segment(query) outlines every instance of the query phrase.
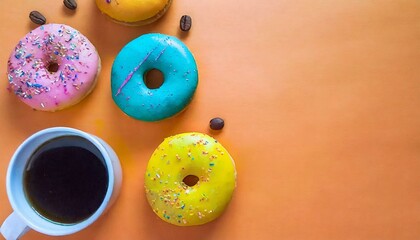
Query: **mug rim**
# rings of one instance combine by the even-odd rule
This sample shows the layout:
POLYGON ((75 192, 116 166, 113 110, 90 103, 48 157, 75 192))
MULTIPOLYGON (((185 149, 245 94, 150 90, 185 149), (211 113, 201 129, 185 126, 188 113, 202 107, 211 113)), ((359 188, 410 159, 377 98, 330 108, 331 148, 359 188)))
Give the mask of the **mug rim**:
MULTIPOLYGON (((67 127, 50 127, 36 132, 24 140, 15 151, 11 158, 7 172, 6 179, 6 187, 8 198, 12 208, 27 225, 32 229, 41 233, 53 236, 68 235, 79 231, 90 225, 98 219, 106 209, 113 193, 115 180, 114 177, 114 170, 111 157, 105 146, 99 141, 99 138, 91 134, 78 129, 67 127), (16 199, 12 189, 13 178, 17 178, 12 174, 16 166, 17 158, 24 149, 28 147, 35 149, 40 146, 48 140, 61 136, 73 136, 71 135, 81 137, 87 140, 97 148, 101 154, 106 165, 108 176, 108 185, 106 193, 101 203, 101 204, 95 212, 87 218, 79 222, 72 224, 63 224, 49 219, 43 216, 33 209, 27 198, 21 199, 16 199), (52 224, 56 227, 53 229, 49 228, 36 223, 29 219, 23 211, 17 206, 17 202, 22 202, 32 209, 38 217, 37 220, 52 224), (43 141, 35 147, 31 146, 34 140, 48 133, 58 133, 58 134, 43 141)), ((29 159, 27 159, 23 162, 26 164, 29 159)))

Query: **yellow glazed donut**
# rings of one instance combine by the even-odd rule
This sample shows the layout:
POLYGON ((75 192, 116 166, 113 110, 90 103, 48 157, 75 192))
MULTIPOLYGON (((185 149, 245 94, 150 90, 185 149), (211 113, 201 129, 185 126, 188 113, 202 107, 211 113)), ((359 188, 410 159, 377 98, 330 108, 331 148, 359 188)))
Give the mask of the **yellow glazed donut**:
POLYGON ((137 26, 144 25, 155 21, 161 17, 164 14, 171 4, 172 0, 96 0, 96 3, 101 12, 105 14, 115 21, 126 25, 137 26))
POLYGON ((169 223, 180 226, 188 226, 204 224, 213 220, 220 216, 230 201, 234 190, 236 186, 236 173, 234 161, 224 147, 215 139, 207 135, 200 133, 183 133, 165 139, 154 152, 148 164, 145 176, 145 188, 147 199, 153 210, 160 218, 169 223))

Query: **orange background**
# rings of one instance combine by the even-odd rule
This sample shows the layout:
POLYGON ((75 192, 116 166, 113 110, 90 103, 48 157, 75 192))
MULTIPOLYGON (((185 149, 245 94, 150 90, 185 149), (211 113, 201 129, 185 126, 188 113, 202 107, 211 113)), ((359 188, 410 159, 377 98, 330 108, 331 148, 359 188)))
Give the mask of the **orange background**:
MULTIPOLYGON (((230 239, 420 239, 420 2, 416 0, 388 0, 378 1, 356 0, 300 0, 296 1, 274 0, 259 1, 191 0, 175 0, 166 15, 156 23, 144 27, 132 28, 116 24, 103 16, 92 1, 80 0, 76 13, 65 9, 61 1, 41 0, 0 0, 0 74, 3 80, 0 89, 0 220, 5 219, 11 211, 5 188, 5 176, 10 157, 21 142, 34 132, 51 126, 70 126, 98 135, 110 144, 120 156, 124 174, 122 192, 116 203, 104 217, 83 231, 60 239, 230 239), (237 162, 238 186, 230 206, 217 221, 198 227, 176 227, 161 221, 148 206, 143 189, 143 176, 147 162, 154 149, 166 136, 189 131, 197 131, 210 134, 222 142, 237 162), (75 107, 55 113, 35 112, 7 92, 6 66, 9 54, 19 39, 36 26, 30 23, 28 15, 31 10, 40 10, 50 22, 65 23, 79 30, 95 44, 101 56, 103 67, 97 87, 91 95, 75 107), (155 123, 137 121, 124 115, 111 100, 110 69, 116 53, 131 39, 148 32, 159 32, 180 37, 190 48, 197 60, 200 80, 195 98, 185 112, 173 118, 155 123), (185 13, 194 18, 190 34, 181 35, 178 29, 179 19, 185 13), (211 132, 208 127, 209 119, 222 116, 227 123, 220 133, 211 132)), ((31 230, 23 239, 51 239, 31 230)))

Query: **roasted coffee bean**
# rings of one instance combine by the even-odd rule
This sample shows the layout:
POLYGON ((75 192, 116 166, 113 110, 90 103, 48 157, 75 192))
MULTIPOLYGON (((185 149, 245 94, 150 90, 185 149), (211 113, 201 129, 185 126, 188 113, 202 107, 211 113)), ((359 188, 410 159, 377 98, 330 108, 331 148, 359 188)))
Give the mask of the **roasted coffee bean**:
POLYGON ((29 17, 32 22, 39 25, 42 25, 46 23, 46 19, 40 12, 36 11, 32 11, 31 13, 30 11, 29 17))
POLYGON ((221 130, 224 126, 224 120, 221 118, 217 117, 212 119, 211 118, 210 124, 210 128, 214 130, 221 130))
POLYGON ((76 0, 63 0, 64 5, 69 9, 71 10, 75 10, 77 8, 77 4, 76 0))
POLYGON ((183 31, 189 31, 192 25, 192 21, 191 17, 187 15, 183 15, 180 20, 180 29, 183 31))

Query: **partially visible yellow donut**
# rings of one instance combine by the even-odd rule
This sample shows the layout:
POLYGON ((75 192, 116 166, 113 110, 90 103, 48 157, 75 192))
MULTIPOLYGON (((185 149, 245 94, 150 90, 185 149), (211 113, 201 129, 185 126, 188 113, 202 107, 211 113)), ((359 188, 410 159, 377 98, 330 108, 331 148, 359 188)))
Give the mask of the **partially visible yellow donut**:
POLYGON ((101 11, 117 22, 127 25, 138 26, 147 24, 155 21, 163 15, 169 7, 172 1, 173 0, 96 0, 96 4, 101 11))
POLYGON ((148 164, 145 176, 145 188, 147 199, 153 210, 160 218, 169 223, 180 226, 188 226, 204 224, 213 220, 220 216, 227 206, 231 199, 234 190, 236 186, 236 172, 235 165, 233 160, 225 148, 215 139, 207 135, 200 133, 183 133, 165 139, 154 152, 148 164), (194 184, 197 179, 199 181, 194 184))

